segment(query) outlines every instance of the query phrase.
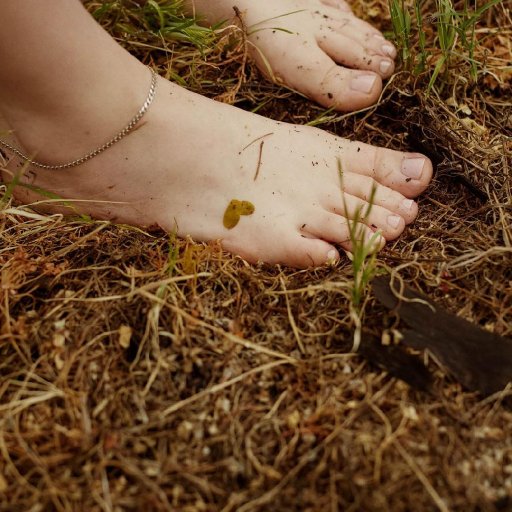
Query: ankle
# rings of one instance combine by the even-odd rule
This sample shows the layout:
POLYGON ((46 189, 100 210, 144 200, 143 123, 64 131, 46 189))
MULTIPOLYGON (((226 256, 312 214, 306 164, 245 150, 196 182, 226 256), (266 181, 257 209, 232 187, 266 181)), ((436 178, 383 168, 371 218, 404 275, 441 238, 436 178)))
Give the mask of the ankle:
MULTIPOLYGON (((0 145, 6 148, 23 160, 32 160, 33 166, 37 168, 44 168, 52 170, 60 170, 77 166, 82 164, 104 152, 106 150, 123 139, 133 131, 148 111, 156 95, 157 83, 158 75, 151 69, 151 83, 146 97, 142 105, 137 111, 123 127, 110 135, 108 139, 104 139, 101 145, 98 143, 95 147, 89 146, 87 150, 83 149, 80 154, 76 153, 76 157, 62 161, 64 155, 60 154, 59 163, 51 164, 47 161, 41 161, 35 153, 31 155, 25 150, 15 144, 13 140, 9 141, 4 141, 0 140, 0 145)), ((76 128, 85 128, 87 121, 82 124, 83 118, 79 117, 80 122, 70 123, 78 134, 76 128)), ((51 134, 55 135, 61 125, 56 125, 52 123, 47 124, 51 134)), ((48 136, 48 130, 36 130, 32 130, 36 135, 42 133, 48 136)), ((49 150, 47 143, 45 147, 48 152, 49 150)), ((72 141, 73 137, 70 137, 68 142, 72 141)), ((58 136, 56 140, 62 140, 58 136)), ((89 119, 93 119, 92 115, 89 119)), ((85 132, 88 134, 92 132, 85 132)))
POLYGON ((55 88, 63 90, 61 94, 43 94, 41 90, 35 91, 34 96, 28 96, 18 101, 0 105, 0 109, 9 129, 13 131, 16 141, 30 155, 36 155, 36 160, 48 163, 59 163, 76 159, 86 153, 99 147, 121 131, 139 110, 147 97, 151 81, 150 71, 137 61, 135 66, 130 66, 115 73, 103 73, 90 80, 85 77, 76 76, 68 81, 65 88, 62 87, 62 77, 56 78, 55 88))

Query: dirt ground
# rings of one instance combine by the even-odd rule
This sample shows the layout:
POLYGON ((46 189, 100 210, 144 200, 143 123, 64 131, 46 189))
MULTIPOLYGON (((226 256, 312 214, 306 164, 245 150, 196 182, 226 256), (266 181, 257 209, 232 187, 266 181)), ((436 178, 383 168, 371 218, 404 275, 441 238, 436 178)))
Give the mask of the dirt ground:
MULTIPOLYGON (((125 226, 43 215, 9 201, 0 212, 0 510, 8 512, 69 511, 306 511, 512 511, 512 411, 503 404, 512 394, 512 385, 487 398, 463 389, 428 353, 421 358, 435 377, 431 393, 416 390, 366 361, 360 354, 349 352, 355 327, 349 312, 353 271, 348 257, 332 267, 304 271, 250 264, 222 252, 217 244, 199 244, 125 226)), ((452 66, 427 96, 428 79, 437 59, 433 25, 424 25, 429 56, 427 70, 417 76, 401 69, 388 83, 378 106, 349 116, 328 112, 285 88, 266 82, 246 59, 240 31, 219 33, 204 50, 152 34, 121 10, 105 14, 101 22, 143 61, 199 92, 279 120, 312 124, 346 137, 395 148, 426 152, 437 164, 434 183, 420 199, 420 216, 398 241, 389 244, 379 255, 379 270, 389 270, 454 313, 496 334, 512 338, 512 28, 510 4, 504 1, 485 13, 476 30, 477 81, 471 82, 467 61, 455 55, 452 66), (129 33, 126 19, 137 29, 129 33)), ((378 304, 368 288, 362 310, 363 329, 377 336, 403 327, 378 304)), ((354 7, 359 14, 389 33, 391 25, 387 7, 378 0, 365 0, 354 7)), ((421 7, 425 15, 436 10, 429 0, 421 7)), ((128 15, 135 2, 125 1, 128 15)), ((87 2, 92 12, 100 3, 87 2)))

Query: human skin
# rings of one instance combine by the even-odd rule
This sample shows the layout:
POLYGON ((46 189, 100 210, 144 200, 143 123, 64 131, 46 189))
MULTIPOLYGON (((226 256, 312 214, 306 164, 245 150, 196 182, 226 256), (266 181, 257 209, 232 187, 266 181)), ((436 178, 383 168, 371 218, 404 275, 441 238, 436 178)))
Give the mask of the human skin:
POLYGON ((246 0, 188 0, 184 3, 190 13, 200 13, 210 24, 232 19, 236 13, 243 23, 249 42, 248 48, 261 71, 270 78, 286 84, 325 106, 342 111, 353 111, 375 104, 382 90, 382 80, 391 76, 394 70, 394 59, 397 54, 395 47, 378 30, 354 15, 347 3, 341 0, 246 0))
MULTIPOLYGON (((351 250, 347 217, 359 210, 367 211, 369 195, 374 194, 372 211, 358 223, 361 237, 372 238, 377 230, 376 246, 397 237, 417 215, 417 205, 412 199, 426 188, 433 172, 430 161, 421 154, 398 152, 342 139, 317 129, 276 122, 194 94, 160 77, 156 98, 137 128, 119 143, 83 165, 57 172, 26 167, 6 150, 5 180, 24 168, 22 181, 75 202, 76 209, 97 218, 141 226, 156 226, 199 241, 220 240, 225 249, 252 262, 282 263, 304 268, 340 258, 337 246, 351 250), (233 199, 252 203, 255 212, 241 217, 237 225, 229 229, 222 223, 226 209, 233 199), (342 187, 338 168, 343 170, 342 187)), ((0 14, 4 26, 0 34, 0 133, 11 132, 4 138, 44 163, 58 164, 72 160, 100 146, 124 127, 144 102, 150 85, 150 71, 121 47, 89 16, 78 0, 23 0, 1 3, 0 14)), ((19 185, 14 193, 21 202, 30 203, 42 197, 19 185)), ((283 52, 278 43, 265 46, 265 52, 283 52)), ((63 211, 57 207, 46 204, 47 211, 63 211)), ((269 14, 262 11, 255 19, 269 14)))

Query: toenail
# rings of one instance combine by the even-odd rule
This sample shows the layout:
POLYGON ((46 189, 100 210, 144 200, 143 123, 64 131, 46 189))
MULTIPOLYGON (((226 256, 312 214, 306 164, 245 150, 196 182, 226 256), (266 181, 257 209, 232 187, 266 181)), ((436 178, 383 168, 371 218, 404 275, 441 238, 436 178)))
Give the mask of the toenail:
POLYGON ((389 215, 387 219, 388 224, 393 228, 395 229, 399 226, 401 221, 401 217, 397 215, 389 215))
POLYGON ((382 245, 383 240, 384 240, 380 232, 368 232, 366 235, 366 243, 371 243, 373 247, 378 248, 382 245))
POLYGON ((425 158, 414 157, 412 158, 408 158, 403 161, 401 170, 404 175, 411 178, 416 180, 420 179, 421 175, 422 175, 423 169, 425 162, 425 158))
POLYGON ((381 48, 384 54, 385 54, 391 57, 394 57, 396 52, 395 53, 395 49, 392 44, 387 43, 385 44, 383 44, 381 48))
POLYGON ((380 40, 385 41, 386 41, 385 37, 380 34, 373 34, 373 37, 380 40))
POLYGON ((390 69, 392 65, 389 61, 382 61, 379 67, 381 72, 383 73, 387 73, 390 69))
POLYGON ((333 249, 327 253, 327 258, 328 262, 332 262, 336 261, 336 251, 333 249))
POLYGON ((411 199, 404 199, 402 202, 402 206, 404 210, 408 210, 408 211, 412 210, 413 207, 415 202, 411 199))
POLYGON ((359 75, 353 78, 350 85, 351 89, 368 94, 373 88, 377 79, 376 75, 359 75))

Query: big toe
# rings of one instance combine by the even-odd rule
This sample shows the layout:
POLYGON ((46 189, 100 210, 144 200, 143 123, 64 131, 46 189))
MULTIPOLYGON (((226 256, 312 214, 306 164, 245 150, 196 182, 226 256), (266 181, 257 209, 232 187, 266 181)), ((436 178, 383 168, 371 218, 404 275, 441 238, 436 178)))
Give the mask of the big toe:
POLYGON ((283 76, 288 84, 324 106, 341 111, 352 111, 364 108, 376 103, 382 90, 382 79, 378 74, 371 71, 364 71, 348 69, 338 65, 314 42, 309 42, 301 47, 290 48, 288 58, 290 63, 299 63, 283 71, 283 76))
POLYGON ((271 78, 277 78, 292 88, 307 96, 323 106, 345 112, 349 112, 367 107, 376 103, 382 90, 382 80, 378 73, 371 71, 364 71, 349 69, 339 66, 319 47, 317 42, 313 39, 304 40, 298 35, 295 41, 285 40, 287 44, 279 45, 277 34, 273 52, 279 47, 283 48, 280 53, 272 58, 255 53, 254 56, 258 62, 260 68, 271 78))
POLYGON ((371 72, 363 72, 344 68, 340 66, 333 66, 325 75, 315 91, 315 98, 321 105, 341 111, 353 111, 365 108, 378 102, 382 88, 382 81, 380 76, 371 72))

